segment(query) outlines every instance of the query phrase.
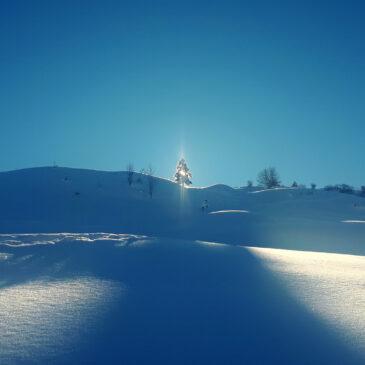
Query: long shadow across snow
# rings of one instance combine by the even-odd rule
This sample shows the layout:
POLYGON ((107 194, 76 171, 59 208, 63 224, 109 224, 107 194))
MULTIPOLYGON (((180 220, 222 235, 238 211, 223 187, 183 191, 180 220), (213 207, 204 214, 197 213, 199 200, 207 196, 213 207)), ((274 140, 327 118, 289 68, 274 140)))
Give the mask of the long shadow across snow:
POLYGON ((165 235, 183 239, 222 242, 232 245, 241 245, 310 251, 359 255, 365 255, 365 224, 347 224, 339 221, 313 220, 283 219, 275 220, 275 217, 269 218, 254 214, 218 214, 196 215, 194 219, 185 221, 178 225, 167 226, 165 235))
MULTIPOLYGON (((1 247, 0 251, 15 255, 9 262, 0 262, 0 275, 9 287, 40 278, 50 280, 66 280, 82 276, 89 276, 121 283, 126 291, 113 306, 105 306, 103 321, 96 334, 84 337, 74 344, 74 350, 48 359, 53 364, 87 363, 92 364, 118 363, 123 364, 336 364, 363 364, 364 359, 345 346, 333 333, 332 329, 297 302, 269 271, 250 252, 243 248, 184 241, 150 239, 144 242, 137 240, 128 246, 119 246, 112 242, 99 242, 91 244, 72 242, 53 245, 39 245, 24 247, 1 247), (61 261, 63 266, 56 273, 53 268, 61 261), (23 257, 30 257, 26 260, 19 260, 23 257)), ((0 363, 1 359, 1 343, 4 339, 4 334, 0 335, 0 363)), ((28 346, 20 341, 19 346, 28 346)), ((53 346, 62 346, 61 342, 53 346)))

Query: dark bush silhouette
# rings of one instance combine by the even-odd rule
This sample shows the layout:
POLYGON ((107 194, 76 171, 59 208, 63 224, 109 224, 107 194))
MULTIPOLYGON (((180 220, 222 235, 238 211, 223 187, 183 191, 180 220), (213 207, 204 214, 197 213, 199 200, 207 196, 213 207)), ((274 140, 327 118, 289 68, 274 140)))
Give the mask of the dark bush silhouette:
POLYGON ((151 165, 150 165, 148 169, 147 169, 145 173, 147 177, 148 188, 148 192, 151 199, 153 196, 153 194, 155 189, 155 185, 154 170, 151 165))
POLYGON ((268 189, 278 187, 280 186, 280 182, 279 175, 274 167, 268 167, 263 170, 258 174, 257 181, 259 185, 264 187, 268 189))
POLYGON ((132 163, 129 163, 127 166, 127 177, 128 185, 131 186, 133 182, 133 177, 135 172, 134 167, 132 163))
POLYGON ((334 185, 328 185, 324 187, 324 190, 327 191, 336 191, 341 193, 352 194, 354 193, 354 188, 351 186, 347 184, 338 184, 334 185))

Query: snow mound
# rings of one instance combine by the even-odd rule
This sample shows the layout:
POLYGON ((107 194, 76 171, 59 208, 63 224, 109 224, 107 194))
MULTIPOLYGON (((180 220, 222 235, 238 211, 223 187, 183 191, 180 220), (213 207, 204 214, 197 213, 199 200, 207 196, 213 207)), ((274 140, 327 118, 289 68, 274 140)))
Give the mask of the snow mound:
POLYGON ((227 185, 223 184, 216 184, 205 188, 205 189, 209 191, 222 192, 226 192, 226 191, 230 192, 235 189, 227 185))

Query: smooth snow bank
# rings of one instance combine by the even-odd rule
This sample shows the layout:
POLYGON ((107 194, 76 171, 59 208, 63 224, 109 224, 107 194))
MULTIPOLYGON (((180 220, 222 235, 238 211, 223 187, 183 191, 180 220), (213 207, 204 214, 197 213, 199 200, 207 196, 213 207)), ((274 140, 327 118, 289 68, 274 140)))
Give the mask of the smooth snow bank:
POLYGON ((271 192, 280 191, 286 191, 295 190, 299 191, 300 190, 299 188, 285 187, 279 187, 275 188, 269 188, 271 189, 260 188, 259 190, 251 191, 250 194, 258 194, 271 192))
POLYGON ((363 262, 361 258, 339 255, 326 261, 320 256, 308 256, 290 252, 229 246, 217 243, 173 240, 124 235, 94 234, 68 234, 7 235, 1 238, 0 283, 0 363, 9 365, 38 363, 63 364, 89 363, 160 364, 364 364, 363 337, 355 338, 363 326, 359 311, 353 314, 355 308, 343 304, 343 295, 332 295, 330 309, 325 298, 336 281, 349 292, 356 292, 354 306, 363 305, 363 294, 360 289, 363 262), (319 306, 311 306, 291 288, 300 284, 305 281, 301 290, 319 306), (310 276, 311 261, 316 265, 322 265, 322 272, 310 276), (332 313, 337 313, 343 333, 329 319, 332 313), (285 282, 278 273, 283 267, 285 282), (278 266, 270 266, 267 262, 278 262, 278 266), (307 276, 313 285, 306 284, 307 276))
POLYGON ((277 276, 296 298, 306 305, 309 310, 327 321, 346 342, 363 353, 365 352, 365 256, 360 256, 313 252, 309 252, 262 248, 249 248, 263 263, 267 267, 277 276))
POLYGON ((208 213, 210 214, 246 214, 250 212, 246 210, 221 210, 219 211, 214 211, 208 213))
POLYGON ((345 220, 341 222, 346 223, 362 224, 365 224, 365 220, 345 220))

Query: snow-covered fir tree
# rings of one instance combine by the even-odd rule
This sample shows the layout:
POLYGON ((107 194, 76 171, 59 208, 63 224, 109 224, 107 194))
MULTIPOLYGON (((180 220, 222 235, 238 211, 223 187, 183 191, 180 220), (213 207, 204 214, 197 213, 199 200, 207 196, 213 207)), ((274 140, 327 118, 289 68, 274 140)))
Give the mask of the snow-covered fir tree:
POLYGON ((174 177, 175 181, 176 182, 184 186, 185 185, 191 185, 192 183, 190 179, 191 179, 192 175, 187 165, 186 161, 182 157, 179 161, 176 168, 176 172, 174 177))

